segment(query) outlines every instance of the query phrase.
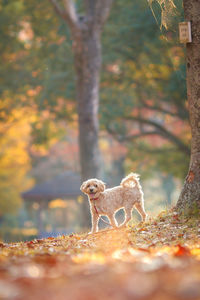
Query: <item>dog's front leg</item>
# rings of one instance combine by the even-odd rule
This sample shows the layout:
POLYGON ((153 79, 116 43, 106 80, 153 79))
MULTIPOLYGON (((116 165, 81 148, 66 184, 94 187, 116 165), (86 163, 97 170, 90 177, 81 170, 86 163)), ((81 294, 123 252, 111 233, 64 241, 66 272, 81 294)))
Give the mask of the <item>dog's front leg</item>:
POLYGON ((109 215, 108 217, 110 221, 111 226, 115 228, 118 227, 118 224, 115 218, 115 217, 114 213, 113 215, 109 215))
POLYGON ((99 217, 96 212, 93 211, 92 214, 92 228, 91 233, 99 232, 98 231, 98 223, 99 217))

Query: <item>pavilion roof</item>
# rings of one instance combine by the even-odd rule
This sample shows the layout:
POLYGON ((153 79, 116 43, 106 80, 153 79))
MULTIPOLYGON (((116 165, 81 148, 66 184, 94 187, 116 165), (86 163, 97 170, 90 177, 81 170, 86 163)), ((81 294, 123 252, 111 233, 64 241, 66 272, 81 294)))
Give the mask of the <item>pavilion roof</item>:
POLYGON ((32 188, 22 194, 22 198, 25 200, 39 201, 41 200, 45 201, 50 201, 57 198, 66 199, 76 198, 81 195, 80 187, 81 183, 81 179, 80 175, 77 174, 70 171, 66 171, 45 182, 37 184, 32 188))

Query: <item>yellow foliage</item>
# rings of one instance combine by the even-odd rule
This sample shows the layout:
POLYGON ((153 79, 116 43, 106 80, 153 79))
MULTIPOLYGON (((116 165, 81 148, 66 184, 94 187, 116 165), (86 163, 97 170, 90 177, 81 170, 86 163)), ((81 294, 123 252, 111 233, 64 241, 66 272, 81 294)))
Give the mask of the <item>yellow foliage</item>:
POLYGON ((12 233, 18 235, 16 234, 21 234, 25 236, 35 236, 33 235, 37 236, 38 232, 39 231, 35 228, 22 228, 24 229, 20 228, 13 228, 12 231, 12 233))
POLYGON ((81 203, 79 204, 83 203, 83 199, 84 200, 82 196, 79 196, 77 199, 78 203, 81 203))
POLYGON ((52 201, 51 201, 48 206, 50 207, 48 208, 66 208, 67 206, 67 202, 61 199, 56 199, 52 201))
POLYGON ((108 151, 110 147, 110 145, 108 141, 108 140, 101 138, 103 139, 100 139, 99 143, 101 150, 108 151))
MULTIPOLYGON (((21 200, 20 193, 31 185, 31 181, 26 179, 26 174, 30 167, 30 159, 27 150, 29 142, 30 131, 31 129, 30 123, 33 119, 33 112, 27 109, 23 108, 18 109, 16 108, 11 110, 8 115, 4 114, 4 121, 0 121, 0 214, 11 213, 15 213, 21 204, 21 200)), ((0 107, 5 106, 5 102, 0 101, 0 107)))
POLYGON ((88 252, 81 254, 72 256, 72 261, 78 264, 88 263, 88 262, 90 263, 103 264, 107 261, 106 260, 105 256, 100 253, 86 253, 88 252))

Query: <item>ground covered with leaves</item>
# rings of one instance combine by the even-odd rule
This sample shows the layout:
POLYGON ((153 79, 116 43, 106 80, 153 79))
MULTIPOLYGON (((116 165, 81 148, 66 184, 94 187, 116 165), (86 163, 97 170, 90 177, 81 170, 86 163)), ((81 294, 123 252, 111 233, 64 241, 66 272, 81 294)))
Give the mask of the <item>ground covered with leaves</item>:
POLYGON ((44 300, 85 299, 89 300, 108 299, 120 300, 125 299, 153 299, 157 300, 190 299, 200 299, 200 220, 181 218, 176 212, 172 211, 167 213, 161 213, 156 219, 133 226, 114 230, 108 229, 92 235, 85 234, 65 236, 12 244, 0 243, 0 299, 25 300, 44 300))

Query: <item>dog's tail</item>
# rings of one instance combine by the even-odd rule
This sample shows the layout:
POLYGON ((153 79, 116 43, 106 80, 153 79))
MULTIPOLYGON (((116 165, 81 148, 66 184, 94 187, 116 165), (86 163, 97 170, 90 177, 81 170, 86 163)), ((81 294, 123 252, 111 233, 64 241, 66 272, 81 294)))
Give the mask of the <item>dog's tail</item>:
POLYGON ((141 186, 139 182, 139 174, 133 173, 131 173, 123 179, 120 184, 123 187, 132 187, 136 186, 139 189, 141 189, 141 186))

